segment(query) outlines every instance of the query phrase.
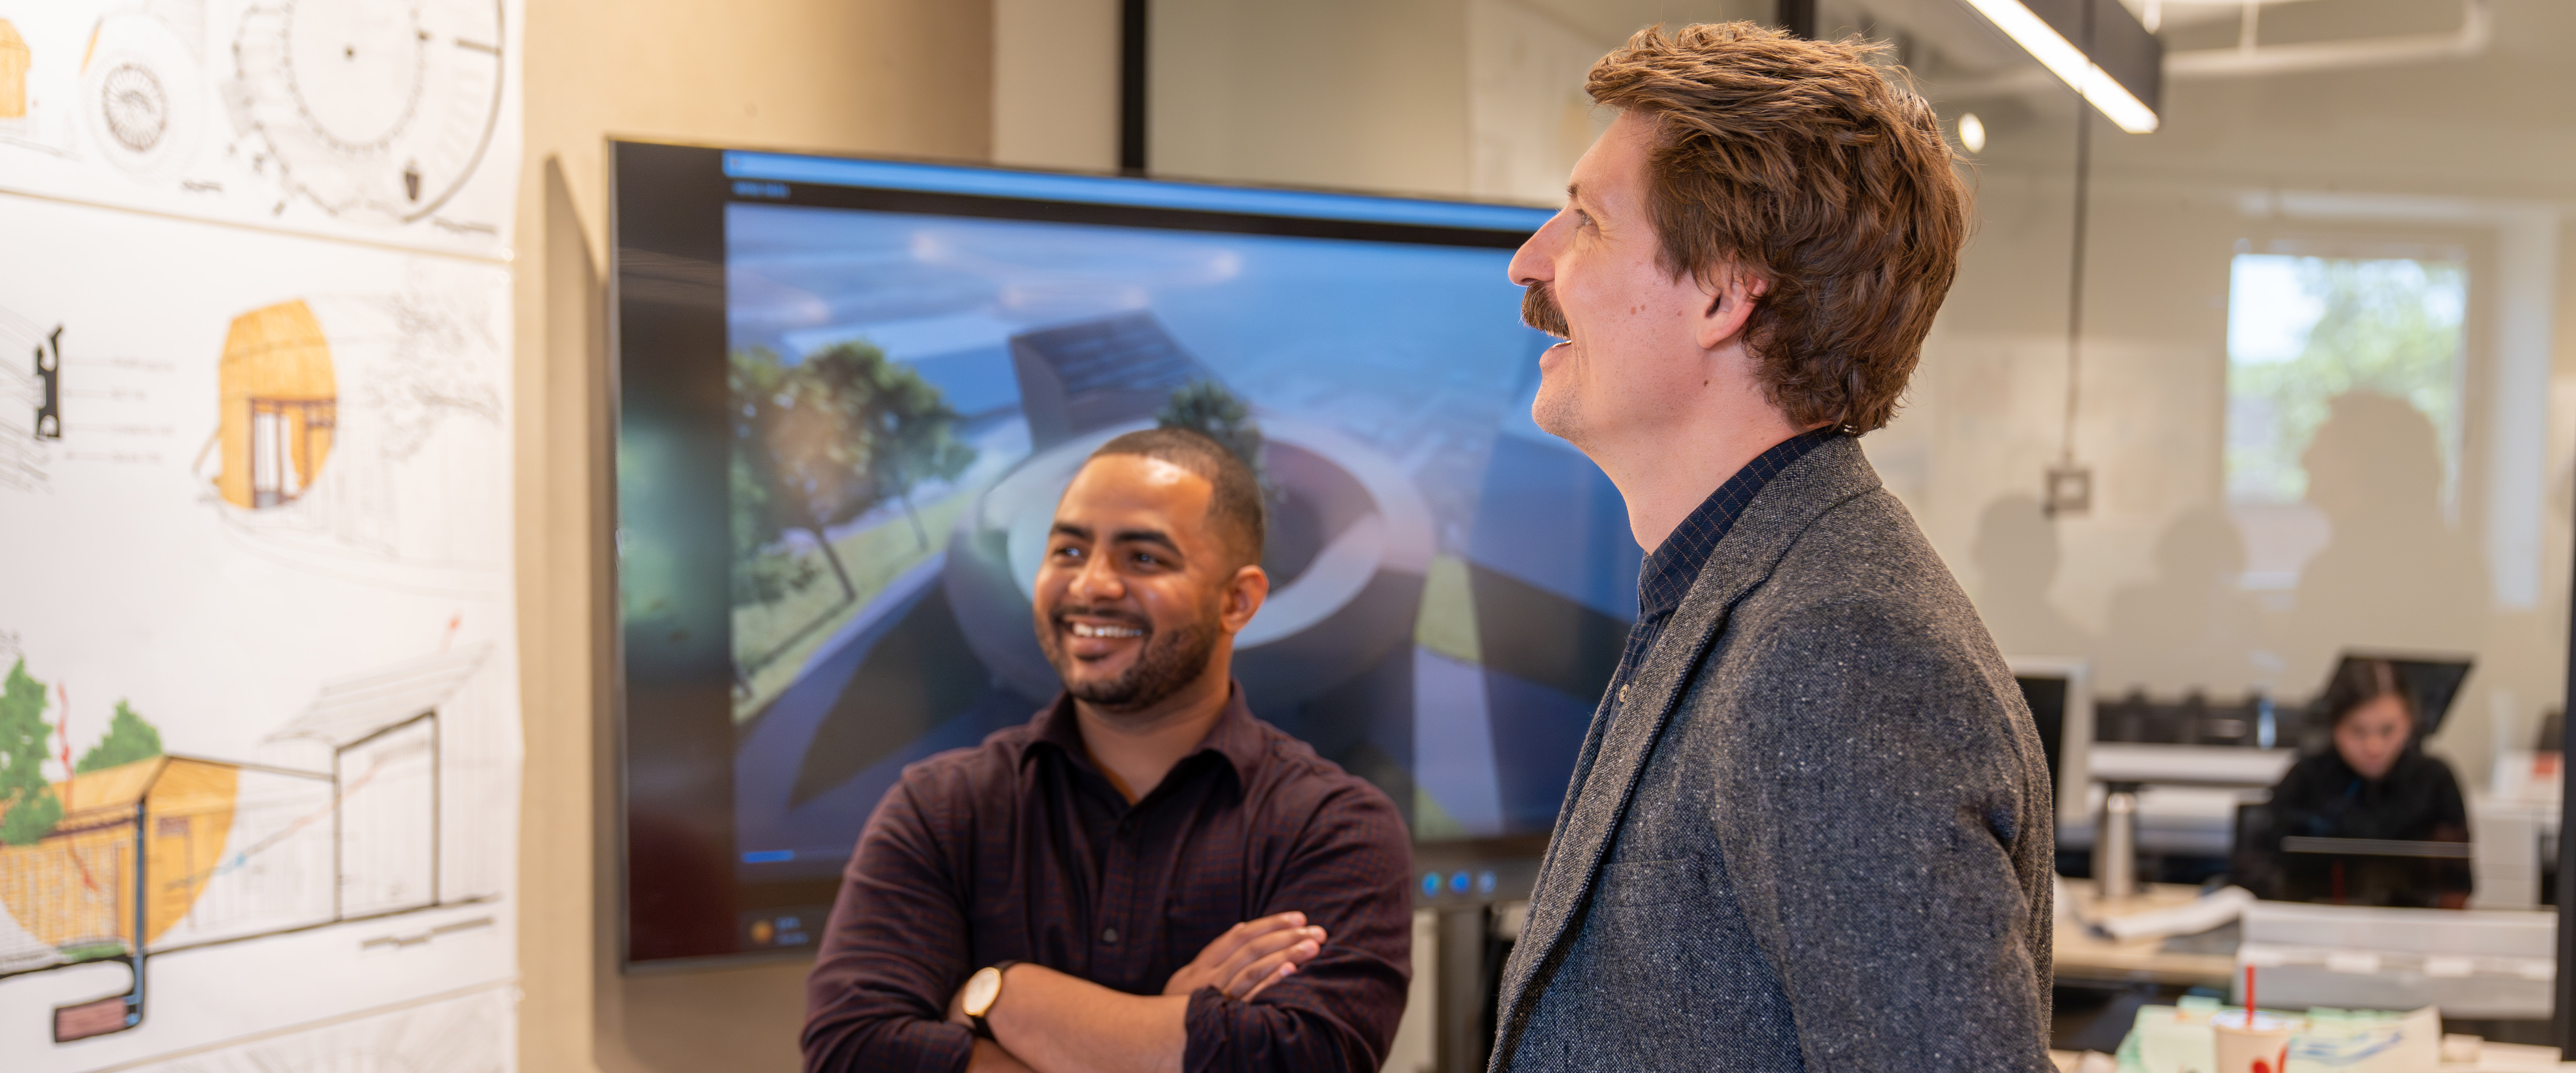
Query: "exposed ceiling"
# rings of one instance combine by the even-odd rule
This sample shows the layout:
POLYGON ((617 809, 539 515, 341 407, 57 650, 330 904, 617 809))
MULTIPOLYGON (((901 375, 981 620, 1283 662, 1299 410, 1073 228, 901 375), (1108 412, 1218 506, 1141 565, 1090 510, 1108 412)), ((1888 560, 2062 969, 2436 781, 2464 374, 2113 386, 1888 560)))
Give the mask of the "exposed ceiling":
POLYGON ((1776 0, 1503 0, 1535 13, 1608 47, 1616 45, 1641 28, 1660 23, 1675 27, 1697 23, 1745 20, 1768 23, 1775 17, 1776 0))

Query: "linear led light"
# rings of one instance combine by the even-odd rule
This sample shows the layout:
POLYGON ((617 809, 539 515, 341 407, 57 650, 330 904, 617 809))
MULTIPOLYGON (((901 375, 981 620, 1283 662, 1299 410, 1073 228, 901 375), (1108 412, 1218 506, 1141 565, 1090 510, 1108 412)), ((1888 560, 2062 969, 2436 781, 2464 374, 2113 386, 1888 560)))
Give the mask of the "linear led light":
POLYGON ((2111 75, 2029 9, 2021 0, 1966 0, 1975 9, 2127 133, 2155 132, 2160 122, 2156 113, 2120 84, 2111 75))

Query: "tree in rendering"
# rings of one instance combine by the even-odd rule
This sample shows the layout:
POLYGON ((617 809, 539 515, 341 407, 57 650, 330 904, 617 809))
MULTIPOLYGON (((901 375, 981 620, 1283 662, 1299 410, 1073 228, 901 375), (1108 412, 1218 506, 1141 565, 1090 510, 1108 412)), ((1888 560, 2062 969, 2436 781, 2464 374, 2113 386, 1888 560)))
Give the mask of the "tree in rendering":
POLYGON ((973 464, 978 452, 955 436, 958 416, 939 391, 912 368, 888 360, 879 347, 852 341, 809 356, 800 368, 816 405, 831 412, 862 475, 862 511, 890 500, 901 506, 922 550, 930 543, 910 497, 922 482, 954 480, 973 464))
POLYGON ((1262 463, 1264 436, 1247 403, 1215 380, 1200 380, 1176 389, 1156 415, 1160 427, 1185 428, 1208 435, 1243 460, 1259 480, 1266 499, 1278 496, 1262 463))
POLYGON ((732 451, 729 474, 736 600, 765 594, 764 580, 783 580, 775 568, 763 569, 767 549, 789 530, 811 532, 847 599, 856 599, 856 586, 825 533, 829 527, 854 517, 866 508, 850 492, 852 468, 832 429, 816 429, 818 412, 805 404, 799 373, 763 347, 734 351, 728 365, 732 451))
POLYGON ((761 561, 756 554, 788 530, 811 533, 848 599, 856 599, 857 589, 826 533, 888 502, 901 505, 922 550, 930 544, 910 497, 921 482, 954 479, 974 463, 976 451, 955 437, 956 416, 939 391, 910 368, 887 360, 879 347, 852 341, 812 354, 791 367, 763 348, 735 352, 730 367, 734 453, 732 474, 737 597, 769 593, 796 582, 791 568, 761 561))

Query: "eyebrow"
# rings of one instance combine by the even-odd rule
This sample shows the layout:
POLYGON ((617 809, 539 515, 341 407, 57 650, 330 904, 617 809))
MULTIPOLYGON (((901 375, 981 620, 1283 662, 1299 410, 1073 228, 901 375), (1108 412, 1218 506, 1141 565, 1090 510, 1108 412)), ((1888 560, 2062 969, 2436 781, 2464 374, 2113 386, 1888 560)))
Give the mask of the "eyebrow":
MULTIPOLYGON (((1177 558, 1181 550, 1168 533, 1155 529, 1123 529, 1113 533, 1110 538, 1111 543, 1144 543, 1156 545, 1167 549, 1177 558)), ((1088 542, 1095 537, 1089 528, 1069 523, 1059 522, 1052 526, 1052 532, 1088 542)))
POLYGON ((1112 543, 1144 543, 1156 545, 1168 549, 1173 555, 1178 556, 1181 550, 1168 534, 1159 530, 1145 529, 1118 530, 1112 537, 1112 543))

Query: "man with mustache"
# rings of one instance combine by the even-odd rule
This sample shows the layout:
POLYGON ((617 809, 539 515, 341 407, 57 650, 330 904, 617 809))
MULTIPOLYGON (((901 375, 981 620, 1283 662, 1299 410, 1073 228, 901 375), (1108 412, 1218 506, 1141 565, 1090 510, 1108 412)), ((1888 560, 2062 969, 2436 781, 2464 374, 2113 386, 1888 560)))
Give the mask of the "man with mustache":
POLYGON ((1410 964, 1409 834, 1387 796, 1254 716, 1229 672, 1233 640, 1266 598, 1262 491, 1247 463, 1199 432, 1167 428, 1124 434, 1096 450, 1058 503, 1034 594, 1036 633, 1065 690, 1030 722, 909 767, 879 805, 860 838, 808 985, 807 1071, 1376 1070, 1404 1007, 1410 964))
POLYGON ((1510 266, 1530 323, 1565 340, 1544 353, 1533 419, 1586 453, 1621 490, 1642 548, 1638 618, 1579 756, 1521 935, 1504 970, 1492 1070, 2048 1071, 2053 838, 2050 774, 2025 703, 1976 613, 1900 502, 1883 489, 1857 439, 1891 420, 1958 259, 1968 202, 1933 109, 1871 63, 1877 46, 1807 41, 1737 22, 1643 32, 1593 66, 1587 90, 1617 116, 1574 168, 1565 208, 1522 247, 1510 266))

